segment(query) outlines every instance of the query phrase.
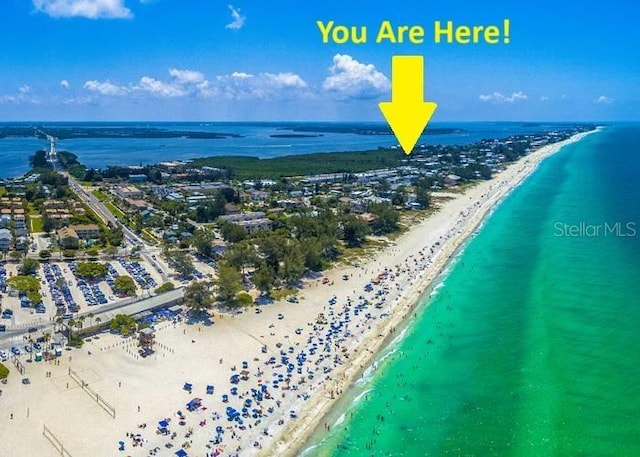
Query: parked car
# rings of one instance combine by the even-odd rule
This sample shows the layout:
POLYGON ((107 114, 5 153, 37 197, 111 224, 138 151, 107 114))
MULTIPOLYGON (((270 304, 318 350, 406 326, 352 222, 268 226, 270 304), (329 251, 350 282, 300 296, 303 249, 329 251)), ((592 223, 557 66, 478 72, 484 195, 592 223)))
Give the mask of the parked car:
POLYGON ((12 346, 10 350, 15 355, 20 355, 21 353, 20 349, 18 347, 14 346, 12 346))
POLYGON ((8 355, 6 351, 2 350, 0 350, 0 361, 5 362, 8 360, 8 355))

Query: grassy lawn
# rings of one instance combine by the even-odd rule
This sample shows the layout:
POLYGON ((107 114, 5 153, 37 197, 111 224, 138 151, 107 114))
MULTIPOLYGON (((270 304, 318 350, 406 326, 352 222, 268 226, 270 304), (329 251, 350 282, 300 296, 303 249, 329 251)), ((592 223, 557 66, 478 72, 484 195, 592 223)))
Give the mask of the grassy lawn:
POLYGON ((297 290, 293 289, 285 288, 281 289, 273 289, 270 294, 273 299, 277 300, 281 300, 292 295, 296 295, 297 294, 297 290))
POLYGON ((104 202, 105 207, 117 218, 122 221, 125 221, 125 214, 118 208, 110 202, 106 201, 108 202, 104 202))
POLYGON ((146 239, 150 240, 154 243, 156 244, 160 242, 162 240, 160 240, 155 236, 147 229, 146 228, 142 230, 142 234, 144 235, 146 239))
POLYGON ((31 233, 40 233, 44 232, 43 225, 43 218, 39 215, 30 214, 29 217, 30 222, 31 226, 31 233))
POLYGON ((98 190, 93 190, 92 193, 97 199, 103 202, 111 201, 111 198, 106 194, 98 190))

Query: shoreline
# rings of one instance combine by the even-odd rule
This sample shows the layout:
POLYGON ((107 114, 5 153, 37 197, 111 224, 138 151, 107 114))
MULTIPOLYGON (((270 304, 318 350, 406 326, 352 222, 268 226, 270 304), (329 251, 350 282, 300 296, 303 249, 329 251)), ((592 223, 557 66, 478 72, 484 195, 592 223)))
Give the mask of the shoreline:
MULTIPOLYGON (((428 268, 422 271, 420 275, 401 296, 394 308, 390 318, 382 321, 369 331, 361 348, 353 350, 356 356, 348 365, 334 373, 334 379, 326 383, 340 392, 350 388, 376 360, 378 355, 388 347, 396 337, 396 331, 407 327, 412 323, 410 315, 415 315, 424 301, 423 296, 444 272, 491 214, 509 194, 533 174, 543 160, 558 152, 565 146, 579 141, 590 134, 600 132, 602 127, 594 130, 577 134, 565 140, 545 146, 528 154, 512 164, 485 184, 500 184, 490 196, 473 213, 468 215, 463 225, 454 236, 446 240, 434 257, 434 263, 428 268), (509 170, 518 169, 508 183, 501 180, 509 170)), ((310 439, 319 429, 322 423, 337 404, 342 394, 328 397, 317 392, 310 402, 305 404, 300 413, 300 419, 291 422, 279 433, 279 437, 268 447, 259 452, 259 456, 279 455, 287 457, 298 455, 304 450, 310 439)), ((470 191, 462 194, 459 198, 465 198, 470 191)), ((328 390, 325 384, 323 391, 328 390)))
POLYGON ((56 450, 40 434, 45 424, 73 455, 114 455, 120 441, 125 442, 127 455, 144 457, 150 454, 172 455, 171 446, 187 445, 195 455, 213 454, 217 456, 298 455, 332 410, 340 413, 349 402, 350 384, 364 376, 367 381, 377 365, 381 367, 390 341, 401 342, 404 328, 414 322, 410 316, 429 304, 423 297, 439 279, 499 201, 528 176, 542 159, 567 143, 579 140, 581 136, 543 147, 511 165, 490 181, 482 181, 462 193, 450 194, 433 205, 438 210, 411 226, 402 236, 375 250, 375 255, 353 259, 350 265, 338 265, 325 272, 329 284, 316 278, 306 280, 296 305, 283 301, 235 314, 213 314, 209 322, 162 319, 156 322, 157 341, 153 357, 137 358, 136 341, 104 332, 86 340, 82 350, 71 350, 55 361, 26 365, 31 384, 27 387, 12 377, 0 399, 0 407, 8 414, 2 419, 1 436, 8 454, 53 456, 56 450), (69 378, 70 369, 117 410, 117 419, 109 415, 69 378), (240 411, 249 399, 253 402, 241 423, 224 418, 228 405, 240 411), (171 435, 156 434, 154 424, 163 419, 172 419, 171 435), (202 398, 202 408, 183 414, 186 402, 195 397, 202 398), (248 377, 235 385, 229 378, 240 371, 246 364, 248 377), (58 413, 62 409, 68 411, 62 428, 58 413), (193 393, 182 388, 185 383, 193 384, 193 393), (207 385, 215 386, 215 394, 204 391, 207 385), (264 398, 255 398, 258 390, 265 393, 264 398), (260 408, 252 418, 250 408, 260 408), (137 446, 130 437, 141 437, 137 446))

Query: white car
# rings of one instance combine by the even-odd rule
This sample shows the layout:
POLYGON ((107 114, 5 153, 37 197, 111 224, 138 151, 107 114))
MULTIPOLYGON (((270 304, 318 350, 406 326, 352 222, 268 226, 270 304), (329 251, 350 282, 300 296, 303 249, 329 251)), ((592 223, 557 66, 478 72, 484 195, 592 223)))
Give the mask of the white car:
POLYGON ((8 360, 8 355, 6 351, 2 350, 0 350, 0 361, 5 362, 8 360))

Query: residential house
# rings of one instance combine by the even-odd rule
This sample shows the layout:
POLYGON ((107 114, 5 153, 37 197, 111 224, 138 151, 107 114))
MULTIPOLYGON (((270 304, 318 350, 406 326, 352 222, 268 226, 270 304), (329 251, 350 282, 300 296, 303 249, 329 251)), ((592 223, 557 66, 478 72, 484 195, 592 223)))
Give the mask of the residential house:
POLYGON ((71 228, 67 227, 63 227, 57 231, 58 243, 64 248, 77 248, 79 244, 79 237, 75 230, 71 228))
POLYGON ((79 239, 93 239, 99 237, 99 226, 95 224, 86 224, 82 225, 75 225, 69 226, 69 229, 75 231, 79 239))
POLYGON ((4 228, 0 229, 0 250, 4 251, 8 251, 9 250, 13 240, 13 237, 8 229, 4 228))
POLYGON ((120 198, 124 200, 128 198, 133 199, 139 199, 143 198, 143 192, 139 189, 133 186, 119 186, 113 189, 113 193, 120 198))

